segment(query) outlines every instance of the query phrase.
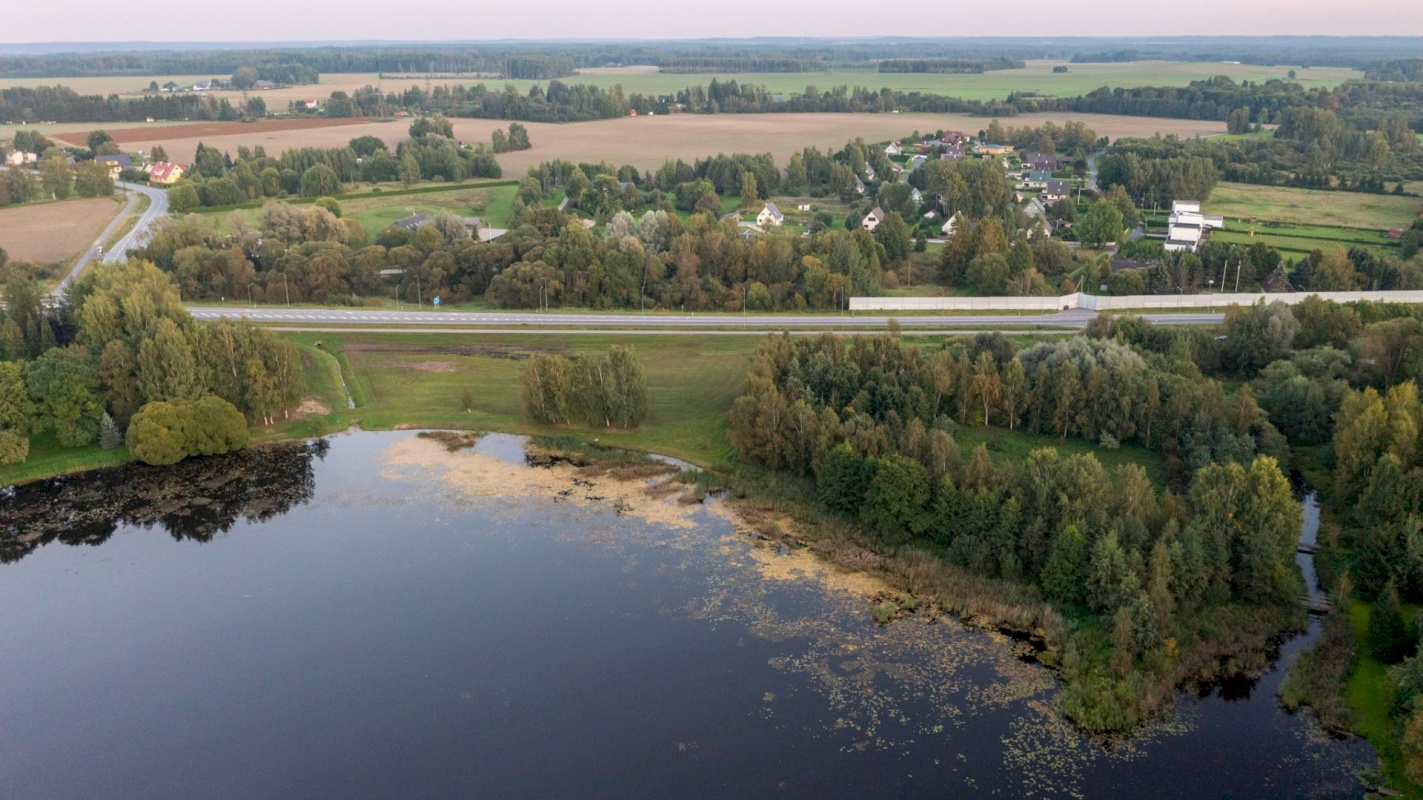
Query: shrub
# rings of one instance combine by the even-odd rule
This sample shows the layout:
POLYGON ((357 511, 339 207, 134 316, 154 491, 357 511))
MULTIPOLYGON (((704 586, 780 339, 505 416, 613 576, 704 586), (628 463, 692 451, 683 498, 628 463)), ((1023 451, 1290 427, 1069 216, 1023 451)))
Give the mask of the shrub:
POLYGON ((246 420, 232 404, 216 396, 209 395, 195 402, 182 400, 152 402, 143 406, 132 418, 127 435, 127 445, 136 459, 151 465, 168 465, 177 463, 189 456, 221 454, 241 449, 249 442, 246 420))

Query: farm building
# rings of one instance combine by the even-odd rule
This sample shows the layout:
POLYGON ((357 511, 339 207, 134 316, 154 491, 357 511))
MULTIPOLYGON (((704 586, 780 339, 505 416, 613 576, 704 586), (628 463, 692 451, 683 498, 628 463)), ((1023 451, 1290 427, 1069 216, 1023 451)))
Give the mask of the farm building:
POLYGON ((25 164, 38 162, 38 157, 36 154, 17 150, 12 150, 5 156, 5 162, 7 166, 19 166, 25 164))
POLYGON ((162 185, 172 185, 182 178, 187 169, 185 165, 169 162, 157 162, 150 167, 148 177, 150 183, 162 185))
POLYGON ((757 217, 757 225, 763 228, 782 225, 784 221, 784 215, 774 203, 767 202, 764 207, 757 217))
POLYGON ((253 85, 252 88, 256 90, 266 90, 275 89, 276 85, 273 81, 265 80, 256 80, 253 85))

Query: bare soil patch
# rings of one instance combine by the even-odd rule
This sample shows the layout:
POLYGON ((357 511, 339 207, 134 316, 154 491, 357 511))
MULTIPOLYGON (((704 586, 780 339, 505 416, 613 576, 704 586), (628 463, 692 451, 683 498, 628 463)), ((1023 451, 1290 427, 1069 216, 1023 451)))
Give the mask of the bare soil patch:
POLYGON ((371 363, 372 366, 402 369, 410 369, 433 373, 445 373, 454 372, 457 367, 454 363, 439 361, 422 361, 388 360, 371 363))
POLYGON ((326 415, 331 413, 330 407, 320 399, 312 397, 304 400, 301 403, 295 410, 295 414, 298 418, 313 415, 326 415))
POLYGON ((77 255, 93 245, 107 223, 123 209, 123 204, 110 198, 91 198, 0 209, 0 245, 12 259, 45 263, 60 261, 77 255))

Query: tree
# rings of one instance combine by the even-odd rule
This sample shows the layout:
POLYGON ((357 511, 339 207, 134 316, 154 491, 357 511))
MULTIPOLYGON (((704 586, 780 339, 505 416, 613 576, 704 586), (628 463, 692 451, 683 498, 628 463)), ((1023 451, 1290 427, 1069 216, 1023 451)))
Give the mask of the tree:
POLYGON ((167 190, 168 202, 176 213, 187 213, 201 206, 201 199, 195 186, 190 181, 181 181, 167 190))
POLYGON ((57 155, 51 155, 43 159, 40 165, 41 184, 45 193, 53 199, 65 199, 71 194, 72 173, 64 158, 57 155))
POLYGON ((1087 599, 1088 560, 1089 550, 1087 541, 1076 525, 1069 525, 1054 538, 1047 562, 1041 574, 1040 583, 1047 598, 1055 604, 1062 607, 1085 603, 1087 599))
POLYGON ((507 134, 501 129, 496 128, 492 131, 491 138, 491 148, 493 152, 497 154, 506 152, 509 150, 507 134))
POLYGON ((419 163, 411 153, 407 152, 400 158, 399 169, 399 175, 402 182, 407 188, 420 181, 422 176, 419 163))
POLYGON ((302 173, 300 187, 301 197, 318 197, 336 195, 342 192, 341 182, 335 171, 330 167, 324 164, 316 164, 302 173))
POLYGON ((1110 242, 1122 241, 1124 226, 1121 210, 1109 200, 1100 200, 1092 204, 1085 216, 1073 228, 1080 242, 1089 247, 1098 247, 1110 242))
POLYGON ((96 398, 99 385, 98 373, 88 360, 87 352, 76 346, 65 348, 50 348, 27 366, 24 379, 37 413, 40 428, 54 431, 63 447, 81 447, 93 441, 97 434, 102 411, 96 398))
POLYGON ((253 66, 247 65, 236 68, 232 75, 230 81, 234 89, 243 90, 247 90, 251 89, 259 77, 257 70, 253 66))
POLYGON ((820 501, 833 511, 848 517, 856 516, 864 505, 866 491, 874 473, 874 464, 856 451, 848 442, 842 442, 831 450, 825 457, 817 478, 817 489, 820 501))
POLYGON ((86 142, 90 150, 97 151, 105 144, 113 141, 112 136, 103 130, 94 130, 89 133, 87 137, 86 142))
POLYGON ((928 522, 924 513, 929 497, 929 485, 927 473, 917 461, 895 454, 879 460, 875 474, 867 489, 861 519, 886 542, 896 544, 905 541, 912 536, 923 532, 928 522))
POLYGON ((1366 636, 1366 640, 1369 651, 1382 664, 1395 664, 1412 655, 1416 647, 1416 641, 1409 633, 1400 609, 1397 592, 1390 584, 1372 606, 1366 636))
POLYGON ((890 211, 873 232, 874 239, 884 247, 886 260, 891 264, 901 264, 909 257, 911 245, 911 232, 907 224, 897 212, 890 211))
POLYGON ((752 209, 759 201, 759 196, 756 178, 754 173, 748 171, 742 174, 740 196, 740 207, 744 209, 752 209))
POLYGON ((168 155, 165 148, 160 145, 155 145, 150 152, 150 157, 155 163, 162 162, 166 162, 168 159, 168 155))
POLYGON ((417 118, 410 126, 409 132, 411 139, 419 139, 423 137, 433 135, 453 139, 454 135, 452 124, 444 116, 438 115, 417 118))
POLYGON ((182 400, 148 403, 132 418, 127 435, 127 444, 132 456, 149 465, 172 465, 190 456, 221 454, 241 449, 248 441, 246 422, 239 411, 227 401, 209 394, 198 401, 182 400))
POLYGON ((114 190, 114 183, 110 175, 109 169, 105 165, 92 161, 75 166, 74 191, 78 196, 88 198, 110 196, 114 190))
POLYGON ((259 119, 266 118, 268 111, 267 106, 264 99, 260 97, 251 97, 246 101, 244 110, 249 117, 259 119))
POLYGON ((532 145, 526 127, 520 123, 516 122, 510 124, 508 142, 510 151, 519 151, 531 149, 532 145))
POLYGON ((104 412, 100 423, 99 444, 102 449, 108 451, 116 449, 123 444, 123 438, 117 424, 108 412, 104 412))

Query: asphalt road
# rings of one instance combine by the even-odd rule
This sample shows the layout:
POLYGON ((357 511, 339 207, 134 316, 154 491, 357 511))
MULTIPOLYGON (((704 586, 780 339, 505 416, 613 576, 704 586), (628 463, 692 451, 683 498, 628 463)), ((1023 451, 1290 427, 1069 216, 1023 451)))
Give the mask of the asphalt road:
MULTIPOLYGON (((1043 326, 1082 328, 1097 315, 1093 311, 1077 309, 1044 315, 892 316, 681 314, 574 314, 515 312, 410 311, 284 308, 267 306, 253 309, 202 307, 190 307, 190 311, 197 319, 246 318, 258 323, 275 325, 312 324, 363 326, 375 325, 412 327, 441 326, 508 326, 558 329, 562 331, 642 328, 687 331, 709 331, 753 328, 794 330, 883 329, 894 319, 903 329, 986 329, 1043 326)), ((1221 314, 1186 313, 1143 315, 1156 324, 1216 324, 1224 318, 1221 314)))
POLYGON ((129 251, 144 246, 158 220, 168 215, 168 199, 165 191, 140 184, 117 182, 117 186, 128 192, 125 207, 103 230, 95 244, 87 249, 76 261, 72 269, 57 285, 53 292, 56 297, 62 295, 70 282, 76 279, 93 260, 98 257, 98 249, 127 218, 137 203, 139 194, 149 198, 149 205, 129 232, 104 253, 101 263, 113 263, 125 260, 129 251))

